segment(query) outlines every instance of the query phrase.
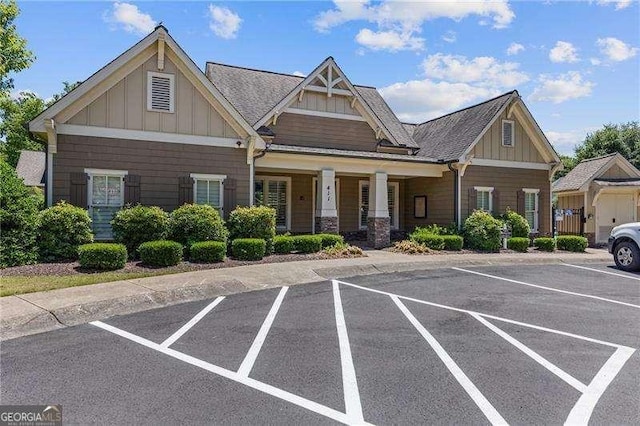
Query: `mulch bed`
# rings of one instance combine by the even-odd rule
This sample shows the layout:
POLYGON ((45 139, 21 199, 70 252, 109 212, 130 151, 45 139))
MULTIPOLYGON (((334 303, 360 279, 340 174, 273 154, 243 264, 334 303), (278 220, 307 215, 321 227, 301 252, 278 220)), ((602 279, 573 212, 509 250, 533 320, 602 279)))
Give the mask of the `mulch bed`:
MULTIPOLYGON (((293 261, 326 259, 333 258, 323 253, 315 253, 311 254, 299 254, 273 255, 267 256, 259 261, 243 261, 227 258, 224 262, 214 263, 197 263, 183 262, 175 266, 167 267, 149 267, 144 265, 139 261, 133 261, 127 262, 126 266, 117 272, 135 273, 152 272, 160 272, 175 273, 211 269, 216 269, 247 265, 288 262, 293 261)), ((83 274, 101 273, 105 271, 81 268, 78 262, 59 262, 57 263, 44 263, 12 267, 0 270, 0 276, 39 276, 52 275, 59 276, 83 274)))

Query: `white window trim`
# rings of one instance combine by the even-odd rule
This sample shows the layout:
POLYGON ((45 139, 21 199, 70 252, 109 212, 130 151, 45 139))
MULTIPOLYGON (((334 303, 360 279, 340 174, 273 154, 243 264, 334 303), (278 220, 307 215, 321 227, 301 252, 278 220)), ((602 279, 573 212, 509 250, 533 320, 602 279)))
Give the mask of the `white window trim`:
POLYGON ((220 205, 219 207, 222 213, 224 213, 224 181, 227 177, 226 175, 208 174, 191 173, 190 176, 194 180, 193 189, 193 200, 196 204, 197 196, 197 180, 216 181, 220 182, 220 205))
MULTIPOLYGON (((316 203, 317 189, 316 189, 318 178, 314 177, 312 180, 312 233, 316 233, 315 225, 316 203)), ((335 178, 336 208, 337 215, 339 219, 340 211, 340 206, 339 208, 340 200, 340 178, 335 178)))
POLYGON ((263 192, 264 196, 263 203, 267 196, 268 192, 268 181, 287 181, 286 194, 286 200, 287 204, 286 213, 286 226, 277 228, 279 230, 289 231, 291 228, 291 205, 292 181, 291 177, 283 176, 270 176, 255 176, 254 181, 254 186, 256 181, 263 181, 263 192))
MULTIPOLYGON (((396 223, 390 223, 390 229, 395 230, 399 229, 399 182, 387 182, 387 186, 395 186, 394 208, 393 215, 396 223)), ((362 189, 364 185, 369 186, 369 180, 360 180, 359 183, 358 211, 358 224, 360 230, 367 230, 367 225, 363 226, 360 222, 361 218, 360 214, 360 210, 362 205, 362 189)))
POLYGON ((515 146, 515 121, 513 120, 508 120, 504 119, 506 120, 502 120, 502 125, 501 132, 502 136, 501 140, 501 144, 503 147, 512 148, 515 146), (511 145, 505 145, 504 142, 504 126, 505 122, 510 124, 512 129, 511 136, 511 145))
POLYGON ((124 206, 124 177, 128 175, 128 171, 120 170, 96 169, 84 169, 84 173, 88 174, 89 180, 87 187, 87 202, 89 210, 93 207, 93 176, 115 176, 121 178, 121 189, 120 193, 121 195, 120 206, 124 206))
MULTIPOLYGON (((530 230, 533 232, 539 232, 539 197, 540 189, 530 188, 523 188, 522 190, 525 194, 535 194, 535 206, 534 223, 534 227, 530 230)), ((525 196, 525 207, 526 205, 526 195, 525 196)), ((525 216, 526 214, 526 206, 525 208, 525 216)))
MULTIPOLYGON (((491 213, 493 212, 493 195, 494 187, 490 187, 476 186, 474 188, 476 192, 489 192, 489 208, 488 212, 491 213)), ((477 209, 477 200, 476 202, 476 206, 474 206, 474 209, 477 209)))
POLYGON ((152 112, 167 113, 174 113, 175 109, 175 74, 153 72, 155 71, 147 71, 147 110, 152 112), (156 77, 167 78, 170 80, 169 101, 169 111, 160 110, 152 108, 152 91, 151 78, 155 76, 156 77))

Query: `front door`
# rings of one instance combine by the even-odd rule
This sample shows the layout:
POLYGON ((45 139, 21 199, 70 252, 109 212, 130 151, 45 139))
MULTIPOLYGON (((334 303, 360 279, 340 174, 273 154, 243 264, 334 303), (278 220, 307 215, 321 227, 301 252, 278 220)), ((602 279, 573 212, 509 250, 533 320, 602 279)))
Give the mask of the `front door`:
POLYGON ((596 243, 605 243, 613 227, 623 224, 635 221, 635 197, 632 192, 627 194, 602 194, 598 199, 596 207, 596 243))

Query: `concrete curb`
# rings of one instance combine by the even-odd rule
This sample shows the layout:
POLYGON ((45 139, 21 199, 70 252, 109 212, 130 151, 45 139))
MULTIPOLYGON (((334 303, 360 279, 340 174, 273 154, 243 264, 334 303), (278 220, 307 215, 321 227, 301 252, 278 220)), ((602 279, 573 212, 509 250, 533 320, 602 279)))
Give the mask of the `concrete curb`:
POLYGON ((516 255, 461 255, 413 256, 379 253, 374 256, 364 258, 290 262, 283 264, 251 265, 232 268, 201 271, 76 287, 0 298, 0 341, 81 324, 114 316, 134 313, 182 303, 214 298, 214 297, 289 285, 296 285, 322 281, 333 278, 345 278, 358 275, 367 275, 447 268, 451 267, 526 264, 592 263, 610 261, 610 257, 601 253, 582 255, 543 255, 539 257, 516 255))

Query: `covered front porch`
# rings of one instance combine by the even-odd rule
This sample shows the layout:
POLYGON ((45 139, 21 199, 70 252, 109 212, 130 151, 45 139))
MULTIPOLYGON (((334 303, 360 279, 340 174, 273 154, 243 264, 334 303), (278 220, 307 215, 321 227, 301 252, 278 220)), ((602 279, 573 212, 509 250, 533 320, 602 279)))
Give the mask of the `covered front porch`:
POLYGON ((454 175, 445 165, 414 161, 406 162, 323 156, 313 156, 274 152, 256 160, 253 186, 255 204, 266 204, 275 208, 277 213, 277 227, 280 232, 305 233, 316 233, 321 232, 340 233, 349 237, 365 236, 369 245, 376 248, 388 246, 392 232, 412 231, 415 226, 435 223, 447 225, 454 221, 454 175))

